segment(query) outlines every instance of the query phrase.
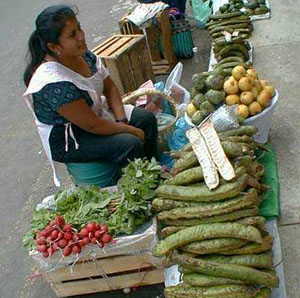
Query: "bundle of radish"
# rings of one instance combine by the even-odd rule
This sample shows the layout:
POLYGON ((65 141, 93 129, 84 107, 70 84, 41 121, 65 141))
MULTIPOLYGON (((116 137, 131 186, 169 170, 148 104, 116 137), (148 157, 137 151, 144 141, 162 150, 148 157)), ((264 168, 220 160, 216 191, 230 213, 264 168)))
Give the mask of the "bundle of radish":
POLYGON ((179 270, 183 275, 183 282, 174 287, 165 288, 165 297, 269 297, 270 292, 269 288, 278 287, 279 280, 273 268, 271 251, 273 243, 273 237, 269 235, 265 228, 265 218, 258 215, 258 209, 261 199, 261 195, 267 187, 261 183, 261 179, 264 174, 264 168, 255 157, 254 150, 261 148, 254 142, 252 137, 258 130, 252 126, 241 126, 240 128, 226 131, 218 134, 225 153, 229 159, 235 171, 235 177, 230 182, 220 177, 220 185, 211 191, 204 182, 204 172, 190 144, 186 145, 182 150, 173 153, 178 159, 173 168, 173 176, 164 182, 156 191, 158 197, 153 202, 153 208, 158 212, 157 217, 164 226, 160 234, 162 238, 156 246, 153 252, 154 256, 165 256, 164 263, 166 267, 176 264, 180 265, 179 270))
POLYGON ((35 242, 37 251, 43 254, 43 257, 47 258, 51 256, 58 251, 65 257, 69 256, 71 253, 76 254, 80 254, 82 247, 83 247, 89 244, 97 244, 101 248, 106 244, 112 241, 112 236, 108 232, 108 227, 104 225, 102 226, 96 223, 89 223, 79 231, 78 231, 70 224, 65 223, 65 218, 61 216, 57 216, 42 230, 38 230, 36 233, 36 238, 35 242))

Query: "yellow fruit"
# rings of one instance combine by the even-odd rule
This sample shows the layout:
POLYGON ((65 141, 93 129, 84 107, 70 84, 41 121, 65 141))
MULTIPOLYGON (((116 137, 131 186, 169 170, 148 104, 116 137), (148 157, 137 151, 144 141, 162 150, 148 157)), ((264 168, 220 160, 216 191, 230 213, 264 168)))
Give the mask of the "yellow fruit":
POLYGON ((261 106, 258 102, 254 101, 256 102, 252 102, 249 106, 249 112, 251 116, 253 116, 261 112, 262 111, 262 107, 261 106))
POLYGON ((269 85, 267 81, 265 80, 260 80, 260 83, 262 87, 263 88, 269 85))
POLYGON ((257 90, 259 94, 263 89, 263 86, 262 88, 261 84, 259 80, 255 80, 254 86, 257 90))
POLYGON ((273 86, 267 85, 269 86, 265 86, 263 90, 269 92, 272 98, 275 94, 275 88, 273 86))
POLYGON ((246 119, 249 115, 249 110, 247 106, 243 104, 242 104, 238 106, 235 112, 236 112, 236 114, 246 119))
POLYGON ((238 86, 238 82, 233 78, 228 80, 224 83, 223 87, 224 91, 228 94, 237 94, 239 90, 238 86))
POLYGON ((240 102, 243 104, 248 105, 252 103, 254 99, 254 98, 253 94, 249 91, 245 91, 241 93, 240 96, 240 102))
POLYGON ((252 87, 251 90, 250 90, 253 95, 254 99, 256 99, 259 93, 256 87, 252 87))
POLYGON ((228 95, 225 100, 225 103, 228 105, 232 105, 239 104, 239 96, 237 95, 228 95))
POLYGON ((193 103, 189 103, 186 110, 188 116, 190 117, 194 116, 193 115, 197 110, 197 109, 194 105, 193 103))
POLYGON ((249 78, 247 77, 243 77, 239 80, 238 85, 239 89, 242 91, 247 91, 251 90, 252 86, 249 78))
POLYGON ((258 96, 257 98, 257 102, 263 107, 265 107, 269 106, 271 98, 271 94, 267 91, 263 90, 258 96))
POLYGON ((255 79, 251 76, 247 74, 246 77, 249 78, 250 83, 252 87, 255 85, 255 79))
POLYGON ((258 79, 258 73, 252 68, 251 68, 247 70, 247 74, 253 78, 254 79, 258 79))
POLYGON ((246 69, 242 66, 237 66, 235 67, 234 67, 232 71, 232 75, 236 80, 240 80, 246 73, 246 69))

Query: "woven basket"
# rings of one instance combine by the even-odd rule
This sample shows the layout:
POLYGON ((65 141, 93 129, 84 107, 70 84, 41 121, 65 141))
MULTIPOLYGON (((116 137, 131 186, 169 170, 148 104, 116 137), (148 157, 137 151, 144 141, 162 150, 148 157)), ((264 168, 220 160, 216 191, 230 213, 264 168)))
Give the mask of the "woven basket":
POLYGON ((153 89, 142 88, 125 95, 122 99, 123 104, 131 104, 135 105, 136 100, 141 96, 146 95, 158 95, 167 100, 170 104, 174 114, 176 115, 173 121, 172 121, 168 124, 166 126, 160 127, 158 129, 158 148, 160 152, 170 151, 169 150, 168 141, 168 137, 169 135, 173 130, 176 122, 179 118, 181 116, 179 111, 176 108, 174 100, 172 97, 158 90, 154 89, 153 89))

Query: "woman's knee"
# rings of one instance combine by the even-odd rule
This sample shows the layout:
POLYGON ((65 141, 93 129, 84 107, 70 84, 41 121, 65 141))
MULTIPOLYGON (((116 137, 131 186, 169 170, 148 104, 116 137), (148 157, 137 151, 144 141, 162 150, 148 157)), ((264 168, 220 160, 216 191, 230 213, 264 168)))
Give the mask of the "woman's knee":
POLYGON ((136 158, 143 157, 144 153, 143 145, 140 139, 137 137, 133 135, 129 134, 124 134, 122 142, 123 151, 124 149, 131 158, 133 157, 136 158))

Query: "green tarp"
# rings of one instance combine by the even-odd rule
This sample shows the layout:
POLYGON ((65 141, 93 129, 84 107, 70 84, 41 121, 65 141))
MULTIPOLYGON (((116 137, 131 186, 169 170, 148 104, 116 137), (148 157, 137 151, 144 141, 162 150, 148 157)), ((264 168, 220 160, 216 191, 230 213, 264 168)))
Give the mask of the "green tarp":
POLYGON ((279 189, 279 181, 277 163, 276 154, 274 149, 272 145, 269 144, 265 145, 269 151, 264 152, 260 151, 256 153, 259 158, 258 161, 264 165, 266 174, 263 178, 263 183, 271 187, 265 191, 263 195, 263 200, 260 207, 259 214, 260 215, 265 217, 269 220, 278 217, 280 212, 279 189))

